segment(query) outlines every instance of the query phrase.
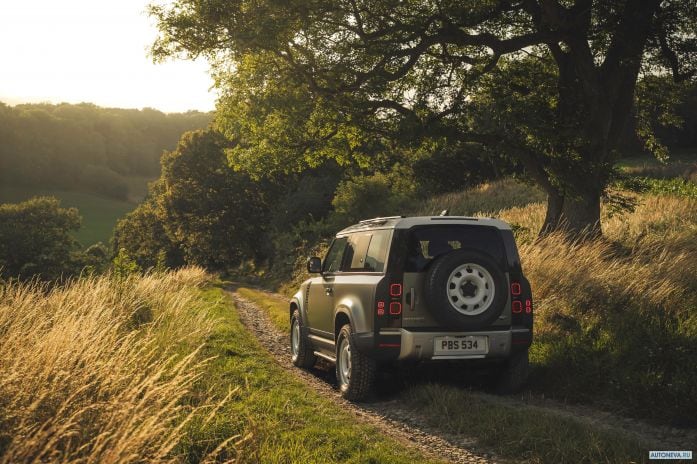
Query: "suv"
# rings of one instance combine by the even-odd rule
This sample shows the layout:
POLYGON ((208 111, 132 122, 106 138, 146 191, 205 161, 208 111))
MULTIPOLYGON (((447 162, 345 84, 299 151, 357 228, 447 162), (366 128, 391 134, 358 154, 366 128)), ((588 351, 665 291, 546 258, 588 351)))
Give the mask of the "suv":
POLYGON ((527 376, 529 347, 532 341, 533 308, 530 284, 523 274, 513 234, 509 225, 496 219, 447 216, 425 217, 404 217, 400 216, 365 220, 338 233, 332 242, 323 261, 316 257, 308 259, 308 272, 320 275, 306 280, 290 302, 290 341, 293 364, 305 368, 313 366, 318 357, 335 363, 337 381, 343 397, 359 401, 369 394, 379 365, 410 360, 444 361, 453 360, 492 364, 495 370, 499 391, 515 391, 521 387, 527 376))

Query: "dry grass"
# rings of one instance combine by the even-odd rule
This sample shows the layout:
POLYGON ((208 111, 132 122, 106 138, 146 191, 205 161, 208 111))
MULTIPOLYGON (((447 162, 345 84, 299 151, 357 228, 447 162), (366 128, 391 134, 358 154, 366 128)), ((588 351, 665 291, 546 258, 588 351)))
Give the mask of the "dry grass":
POLYGON ((464 215, 469 216, 477 214, 481 215, 487 212, 494 212, 513 207, 524 207, 529 204, 545 201, 545 196, 538 188, 508 178, 483 184, 461 192, 444 194, 426 199, 414 208, 417 215, 437 215, 446 208, 450 215, 464 215))
POLYGON ((202 345, 215 323, 204 311, 193 311, 197 301, 193 287, 202 286, 209 278, 202 269, 190 268, 166 274, 130 277, 122 280, 110 276, 81 278, 65 286, 50 289, 40 285, 11 283, 0 286, 0 456, 0 462, 83 462, 87 463, 168 462, 180 460, 175 449, 189 420, 196 415, 209 414, 216 406, 204 400, 196 406, 187 406, 184 401, 205 365, 194 347, 202 345))

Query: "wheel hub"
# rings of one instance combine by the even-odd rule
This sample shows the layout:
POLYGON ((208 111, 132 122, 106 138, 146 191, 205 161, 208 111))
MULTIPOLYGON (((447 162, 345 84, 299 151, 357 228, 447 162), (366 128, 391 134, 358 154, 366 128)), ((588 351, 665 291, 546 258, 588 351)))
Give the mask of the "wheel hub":
POLYGON ((481 265, 474 263, 465 263, 455 268, 450 275, 447 281, 446 291, 448 299, 452 307, 460 313, 469 316, 474 316, 482 313, 490 307, 493 301, 495 293, 495 287, 493 278, 487 269, 481 265))
POLYGON ((479 290, 478 286, 474 284, 470 281, 468 281, 460 286, 462 296, 466 298, 470 298, 476 296, 476 295, 479 290))

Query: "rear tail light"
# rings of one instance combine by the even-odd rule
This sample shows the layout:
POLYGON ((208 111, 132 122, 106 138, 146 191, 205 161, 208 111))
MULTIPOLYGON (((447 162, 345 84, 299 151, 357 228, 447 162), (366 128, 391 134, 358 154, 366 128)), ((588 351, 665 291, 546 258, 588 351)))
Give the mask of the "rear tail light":
POLYGON ((512 282, 511 285, 511 294, 515 296, 517 296, 521 295, 521 286, 519 282, 512 282))
POLYGON ((378 316, 383 316, 385 313, 385 302, 383 301, 378 301, 377 306, 377 312, 378 316))
POLYGON ((398 283, 396 283, 390 285, 389 293, 391 297, 400 297, 402 294, 402 284, 398 283))
POLYGON ((526 299, 525 302, 525 311, 528 315, 529 314, 532 312, 532 303, 530 299, 526 299))
POLYGON ((389 307, 389 311, 390 315, 397 315, 401 314, 402 310, 402 304, 399 302, 391 302, 389 307))
POLYGON ((517 300, 512 302, 512 312, 517 314, 522 312, 522 302, 517 300))

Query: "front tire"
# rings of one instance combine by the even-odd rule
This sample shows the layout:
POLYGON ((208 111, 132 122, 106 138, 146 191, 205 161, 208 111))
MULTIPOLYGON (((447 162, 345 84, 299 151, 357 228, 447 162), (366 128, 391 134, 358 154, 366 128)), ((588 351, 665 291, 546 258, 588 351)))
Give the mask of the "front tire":
POLYGON ((345 324, 341 329, 337 338, 336 351, 336 377, 342 397, 350 401, 360 401, 364 399, 371 393, 375 378, 376 368, 376 362, 357 350, 351 338, 351 328, 349 324, 345 324))
POLYGON ((301 368, 310 368, 314 366, 316 362, 316 357, 312 348, 308 340, 302 335, 302 320, 299 312, 296 308, 291 317, 290 343, 291 353, 291 358, 294 365, 301 368))

